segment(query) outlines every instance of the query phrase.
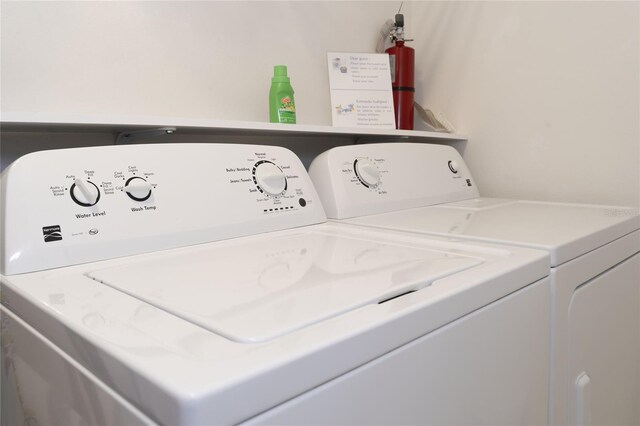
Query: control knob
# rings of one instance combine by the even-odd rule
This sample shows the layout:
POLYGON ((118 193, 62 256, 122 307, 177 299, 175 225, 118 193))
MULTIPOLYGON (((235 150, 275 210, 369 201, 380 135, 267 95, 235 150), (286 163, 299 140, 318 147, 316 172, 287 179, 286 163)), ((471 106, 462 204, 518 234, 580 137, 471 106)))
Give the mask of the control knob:
POLYGON ((124 190, 130 198, 136 201, 140 202, 145 201, 150 198, 152 191, 152 185, 144 179, 140 177, 131 177, 126 181, 125 185, 124 190))
POLYGON ((76 178, 70 189, 70 193, 72 200, 80 206, 89 207, 97 204, 100 198, 100 192, 98 187, 91 181, 82 179, 76 178))
POLYGON ((283 194, 287 188, 287 182, 286 177, 282 170, 276 165, 269 161, 261 161, 255 164, 253 171, 253 176, 254 182, 262 192, 272 196, 278 196, 283 194))
POLYGON ((365 158, 360 158, 355 160, 354 164, 354 168, 356 175, 363 185, 370 188, 375 188, 380 182, 380 173, 376 166, 369 160, 365 158))

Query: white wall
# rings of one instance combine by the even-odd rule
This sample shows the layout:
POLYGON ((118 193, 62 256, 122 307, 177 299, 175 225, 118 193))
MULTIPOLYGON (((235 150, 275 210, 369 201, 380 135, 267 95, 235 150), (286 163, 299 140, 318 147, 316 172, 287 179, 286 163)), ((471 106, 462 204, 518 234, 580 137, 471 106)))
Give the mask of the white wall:
POLYGON ((416 38, 417 100, 432 109, 442 111, 462 131, 471 135, 464 154, 484 195, 493 196, 628 205, 640 205, 640 2, 518 2, 431 2, 414 4, 411 20, 416 38))
POLYGON ((2 2, 1 27, 2 34, 1 111, 27 111, 174 116, 217 119, 268 121, 268 94, 274 64, 287 64, 295 93, 299 124, 331 124, 326 57, 326 51, 374 51, 380 25, 397 11, 398 2, 243 2, 193 2, 181 1, 159 2, 22 2, 2 2))
MULTIPOLYGON (((417 99, 424 105, 444 112, 460 131, 471 136, 464 152, 484 195, 613 204, 640 205, 640 46, 639 2, 512 2, 406 2, 403 8, 417 58, 417 99)), ((380 26, 396 12, 400 2, 183 2, 2 2, 1 18, 0 106, 2 111, 51 112, 176 116, 200 118, 267 121, 267 99, 273 64, 287 63, 296 95, 299 123, 330 125, 326 51, 373 51, 380 26)))

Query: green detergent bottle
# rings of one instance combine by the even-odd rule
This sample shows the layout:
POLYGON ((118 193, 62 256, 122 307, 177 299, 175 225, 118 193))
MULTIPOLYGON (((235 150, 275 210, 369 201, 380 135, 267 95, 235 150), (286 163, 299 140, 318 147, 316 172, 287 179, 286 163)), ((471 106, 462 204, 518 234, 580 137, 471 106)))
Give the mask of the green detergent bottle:
POLYGON ((269 95, 270 115, 270 122, 275 123, 279 123, 296 124, 296 117, 294 97, 294 91, 290 83, 290 79, 287 75, 287 67, 284 65, 277 65, 273 67, 275 68, 269 95))

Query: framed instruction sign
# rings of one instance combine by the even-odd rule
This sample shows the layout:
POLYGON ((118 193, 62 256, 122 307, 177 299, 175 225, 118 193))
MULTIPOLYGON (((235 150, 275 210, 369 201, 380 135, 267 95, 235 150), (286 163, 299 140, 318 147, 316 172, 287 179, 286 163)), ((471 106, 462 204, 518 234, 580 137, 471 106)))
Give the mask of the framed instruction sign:
POLYGON ((389 58, 387 54, 330 52, 327 55, 329 76, 332 116, 332 125, 338 127, 362 127, 395 129, 395 121, 389 58))

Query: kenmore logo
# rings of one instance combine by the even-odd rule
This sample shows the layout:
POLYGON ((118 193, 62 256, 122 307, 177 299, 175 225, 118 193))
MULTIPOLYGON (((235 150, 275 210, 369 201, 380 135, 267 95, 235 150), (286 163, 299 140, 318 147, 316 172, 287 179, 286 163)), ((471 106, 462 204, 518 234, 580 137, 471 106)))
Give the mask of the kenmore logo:
POLYGON ((61 229, 62 228, 58 225, 53 225, 55 226, 47 226, 42 228, 45 242, 49 242, 62 240, 61 229))

